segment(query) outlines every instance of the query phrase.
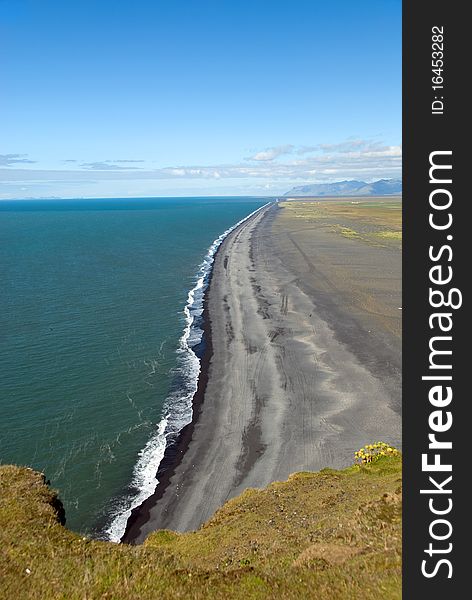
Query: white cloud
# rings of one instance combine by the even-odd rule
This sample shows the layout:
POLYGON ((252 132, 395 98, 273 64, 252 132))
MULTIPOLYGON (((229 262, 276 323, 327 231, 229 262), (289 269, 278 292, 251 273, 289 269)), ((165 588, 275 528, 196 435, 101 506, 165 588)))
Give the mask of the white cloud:
POLYGON ((26 158, 27 154, 0 154, 0 167, 7 167, 12 166, 18 164, 33 164, 37 162, 26 158))
MULTIPOLYGON (((83 168, 90 170, 104 171, 125 170, 134 170, 139 168, 137 167, 125 167, 114 164, 110 164, 110 161, 103 161, 105 162, 100 162, 82 163, 80 166, 83 168)), ((136 161, 116 161, 119 162, 138 162, 136 161)))
MULTIPOLYGON (((337 144, 323 144, 297 147, 290 144, 267 149, 253 157, 254 161, 230 164, 196 165, 176 165, 152 170, 113 165, 108 161, 82 164, 81 168, 71 168, 52 170, 32 168, 23 168, 19 165, 0 168, 0 181, 4 182, 6 195, 14 187, 27 185, 38 190, 46 185, 51 189, 61 190, 65 184, 107 187, 111 189, 121 185, 125 194, 127 187, 134 189, 139 185, 148 185, 160 189, 166 186, 185 185, 196 190, 204 185, 215 186, 227 185, 231 181, 232 186, 239 185, 240 189, 257 184, 262 189, 264 185, 288 186, 304 183, 316 183, 359 178, 369 181, 382 178, 400 178, 402 168, 402 146, 387 145, 367 140, 348 140, 337 144), (274 160, 286 154, 285 159, 274 160)), ((24 160, 18 154, 13 156, 13 160, 24 160)), ((5 155, 11 160, 13 155, 5 155)))
POLYGON ((294 145, 289 144, 268 148, 263 151, 257 153, 253 156, 246 160, 261 161, 265 162, 268 161, 272 161, 282 155, 289 154, 294 150, 294 145))

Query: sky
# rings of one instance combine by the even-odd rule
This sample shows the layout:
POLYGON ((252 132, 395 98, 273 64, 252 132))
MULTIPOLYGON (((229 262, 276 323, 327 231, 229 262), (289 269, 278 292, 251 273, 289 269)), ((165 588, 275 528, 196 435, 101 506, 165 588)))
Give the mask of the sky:
POLYGON ((177 196, 206 195, 280 195, 296 185, 352 179, 371 180, 401 177, 401 0, 249 0, 66 0, 0 0, 0 198, 177 196))

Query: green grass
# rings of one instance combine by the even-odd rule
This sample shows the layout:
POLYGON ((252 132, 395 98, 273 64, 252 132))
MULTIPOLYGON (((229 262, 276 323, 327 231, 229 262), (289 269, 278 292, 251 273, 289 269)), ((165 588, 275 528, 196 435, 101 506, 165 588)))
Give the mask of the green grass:
POLYGON ((337 226, 333 226, 332 230, 336 232, 349 239, 361 239, 360 233, 356 231, 351 228, 342 226, 335 225, 337 226))
POLYGON ((381 231, 373 234, 381 238, 385 238, 395 240, 402 240, 402 232, 400 231, 381 231))
POLYGON ((197 532, 183 534, 167 531, 158 531, 151 535, 143 546, 134 547, 90 540, 70 531, 59 523, 57 496, 47 486, 42 475, 29 469, 12 466, 0 467, 0 594, 2 598, 79 599, 198 599, 202 598, 237 599, 303 598, 360 600, 397 599, 401 598, 401 458, 384 456, 374 463, 338 471, 328 469, 315 473, 296 473, 286 482, 277 482, 262 490, 247 489, 241 496, 228 502, 197 532))
POLYGON ((330 231, 345 238, 369 244, 374 246, 401 247, 402 237, 402 204, 400 200, 386 200, 377 202, 352 200, 325 201, 312 199, 303 201, 290 201, 280 202, 279 206, 282 210, 282 219, 295 219, 299 222, 326 228, 330 231))

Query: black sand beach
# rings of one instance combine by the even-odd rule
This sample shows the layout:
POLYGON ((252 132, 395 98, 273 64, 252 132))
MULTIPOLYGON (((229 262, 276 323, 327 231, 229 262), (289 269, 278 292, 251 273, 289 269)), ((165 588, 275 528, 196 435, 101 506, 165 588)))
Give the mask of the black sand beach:
POLYGON ((262 487, 275 480, 283 480, 296 471, 351 465, 354 451, 365 444, 379 440, 401 446, 400 392, 401 388, 401 256, 398 248, 390 244, 373 246, 354 237, 339 235, 318 221, 298 219, 274 203, 249 219, 227 237, 216 256, 205 308, 205 335, 207 340, 198 391, 194 400, 194 420, 181 434, 178 444, 167 452, 158 476, 159 484, 154 495, 132 513, 123 542, 141 543, 152 530, 163 528, 186 531, 198 528, 227 500, 249 487, 262 487))

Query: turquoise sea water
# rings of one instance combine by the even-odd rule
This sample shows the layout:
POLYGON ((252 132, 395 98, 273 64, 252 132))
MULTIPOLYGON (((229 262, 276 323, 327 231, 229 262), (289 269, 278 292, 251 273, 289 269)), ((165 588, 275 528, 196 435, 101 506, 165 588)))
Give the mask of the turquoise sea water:
POLYGON ((197 280, 200 265, 213 241, 223 232, 267 201, 255 198, 166 198, 156 199, 9 201, 0 202, 0 351, 1 373, 0 396, 0 462, 26 465, 44 471, 64 502, 68 527, 85 532, 107 531, 112 540, 124 523, 116 521, 149 483, 165 444, 166 414, 176 426, 176 413, 188 410, 188 394, 194 384, 187 371, 195 371, 195 363, 182 346, 199 342, 189 327, 189 316, 197 319, 201 311, 197 304, 199 289, 187 297, 197 280))

